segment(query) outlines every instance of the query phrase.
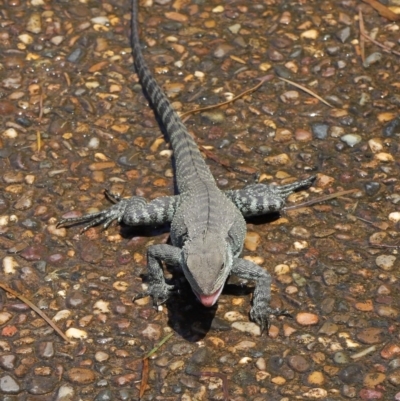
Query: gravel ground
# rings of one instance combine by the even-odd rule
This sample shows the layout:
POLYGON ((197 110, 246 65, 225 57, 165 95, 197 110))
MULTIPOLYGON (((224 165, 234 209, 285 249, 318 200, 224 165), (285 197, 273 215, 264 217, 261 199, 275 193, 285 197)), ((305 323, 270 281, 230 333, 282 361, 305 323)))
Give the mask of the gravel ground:
MULTIPOLYGON (((274 319, 268 335, 248 320, 252 284, 232 279, 214 309, 207 310, 198 305, 179 271, 166 272, 180 287, 180 293, 156 312, 148 298, 132 302, 132 296, 145 288, 147 245, 168 241, 168 227, 131 229, 114 225, 105 231, 96 226, 79 236, 80 227, 56 228, 57 220, 106 208, 104 189, 127 196, 134 194, 151 198, 174 193, 171 152, 144 97, 132 64, 129 42, 130 0, 89 1, 0 0, 0 159, 2 186, 0 197, 0 232, 1 282, 29 299, 51 318, 72 342, 66 343, 42 318, 9 292, 0 290, 0 394, 3 401, 138 400, 143 367, 141 358, 169 333, 174 335, 149 358, 148 380, 142 400, 224 400, 246 401, 337 400, 400 400, 399 276, 398 227, 400 223, 399 146, 400 127, 399 22, 391 22, 361 0, 265 1, 145 0, 140 9, 145 58, 177 110, 185 111, 226 101, 257 84, 256 78, 271 75, 259 90, 224 107, 189 116, 187 126, 205 148, 211 170, 222 189, 240 188, 256 179, 282 184, 317 173, 316 185, 289 198, 289 206, 345 190, 355 191, 340 197, 249 222, 244 254, 270 271, 274 278, 272 306, 288 309, 293 316, 274 319), (359 16, 363 16, 366 33, 386 49, 365 39, 363 56, 359 16), (280 78, 296 82, 324 98, 333 108, 280 78)), ((381 1, 400 14, 399 0, 381 1)))

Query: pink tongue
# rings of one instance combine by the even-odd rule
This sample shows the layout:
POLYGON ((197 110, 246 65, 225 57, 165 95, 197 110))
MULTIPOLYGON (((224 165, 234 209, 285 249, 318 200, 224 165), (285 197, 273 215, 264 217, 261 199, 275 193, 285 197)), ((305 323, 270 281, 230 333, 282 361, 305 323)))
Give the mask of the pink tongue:
POLYGON ((221 292, 222 292, 222 288, 221 288, 214 293, 210 295, 208 295, 198 294, 198 297, 201 302, 204 306, 209 307, 213 306, 217 301, 221 292))

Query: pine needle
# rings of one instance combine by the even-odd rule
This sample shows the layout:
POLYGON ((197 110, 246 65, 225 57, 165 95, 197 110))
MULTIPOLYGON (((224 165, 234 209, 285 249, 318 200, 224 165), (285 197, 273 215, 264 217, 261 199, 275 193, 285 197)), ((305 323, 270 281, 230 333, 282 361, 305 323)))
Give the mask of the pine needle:
POLYGON ((62 337, 66 342, 71 343, 71 342, 65 335, 51 319, 35 305, 28 299, 24 296, 18 293, 11 288, 5 284, 0 282, 0 288, 11 294, 26 304, 40 316, 62 337))
POLYGON ((300 89, 309 94, 328 106, 333 108, 335 107, 314 92, 302 85, 287 79, 286 78, 278 77, 279 79, 288 83, 300 89))
POLYGON ((261 78, 260 77, 260 82, 255 86, 243 92, 231 99, 227 101, 213 105, 202 107, 188 111, 187 111, 183 113, 179 115, 182 119, 187 116, 191 114, 208 110, 221 107, 225 105, 229 104, 246 95, 255 91, 265 82, 271 79, 272 79, 272 75, 268 75, 261 78))
POLYGON ((312 199, 312 200, 291 206, 283 207, 283 211, 293 210, 308 206, 325 201, 340 197, 358 191, 358 189, 352 189, 350 190, 340 191, 332 194, 320 197, 316 199, 312 199))

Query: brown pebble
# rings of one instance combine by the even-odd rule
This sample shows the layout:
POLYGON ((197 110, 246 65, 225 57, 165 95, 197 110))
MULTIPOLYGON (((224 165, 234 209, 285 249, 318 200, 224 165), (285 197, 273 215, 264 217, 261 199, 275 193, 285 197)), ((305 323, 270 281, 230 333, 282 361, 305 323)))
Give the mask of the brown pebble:
POLYGON ((318 324, 319 320, 319 318, 316 314, 304 312, 301 312, 296 315, 296 322, 301 325, 303 326, 307 326, 314 325, 318 324))
POLYGON ((0 103, 0 115, 2 116, 7 115, 14 114, 16 110, 15 106, 10 102, 6 100, 1 100, 0 103))
POLYGON ((255 251, 259 245, 261 241, 261 238, 259 234, 255 232, 247 232, 246 235, 244 244, 246 249, 251 251, 255 251))
POLYGON ((355 304, 355 308, 358 310, 366 312, 368 311, 372 311, 373 309, 373 305, 372 300, 367 300, 363 302, 358 302, 355 304))
POLYGON ((313 371, 315 372, 312 372, 308 375, 307 380, 308 384, 312 386, 319 386, 323 384, 325 380, 325 379, 322 372, 318 371, 313 371))
POLYGON ((139 379, 138 378, 137 374, 131 373, 132 374, 128 374, 121 376, 114 377, 113 380, 112 378, 114 384, 119 387, 125 386, 129 384, 132 384, 135 380, 139 379))
POLYGON ((310 131, 299 128, 295 130, 295 139, 302 142, 311 141, 312 139, 312 135, 310 131))
POLYGON ((383 329, 379 328, 372 327, 361 330, 356 336, 358 340, 365 344, 378 344, 383 342, 384 340, 384 336, 383 329))
POLYGON ((301 373, 305 372, 310 368, 310 364, 306 359, 306 358, 300 355, 293 355, 288 358, 288 365, 294 370, 301 373))
POLYGON ((388 379, 390 383, 398 387, 400 386, 400 369, 397 369, 395 370, 389 374, 388 379))
POLYGON ((264 160, 266 164, 274 166, 283 166, 289 163, 290 161, 289 157, 287 154, 283 153, 282 154, 278 154, 280 155, 266 157, 264 160))
POLYGON ((91 383, 95 381, 96 377, 95 373, 92 370, 84 368, 72 368, 66 372, 67 377, 70 382, 78 384, 86 384, 91 383))
POLYGON ((92 171, 102 170, 106 169, 113 168, 115 167, 115 163, 110 161, 111 162, 96 162, 89 165, 89 169, 92 171))
POLYGON ((380 304, 382 305, 377 305, 375 309, 378 315, 385 318, 396 319, 398 318, 399 313, 398 309, 391 305, 384 305, 380 304))
POLYGON ((382 373, 375 372, 373 373, 369 373, 366 375, 365 376, 363 382, 366 387, 370 388, 374 388, 381 383, 386 379, 386 375, 382 373))
POLYGON ((186 22, 188 21, 188 17, 186 15, 176 12, 166 12, 165 14, 166 18, 175 21, 182 22, 186 22))
POLYGON ((381 351, 380 354, 382 358, 387 359, 391 359, 395 357, 396 356, 400 355, 400 345, 391 343, 386 345, 385 346, 381 351))
POLYGON ((158 340, 161 336, 161 327, 157 324, 148 324, 147 326, 141 333, 143 336, 152 341, 154 341, 158 340))
POLYGON ((99 263, 103 258, 103 252, 100 246, 94 242, 92 241, 82 240, 79 245, 80 249, 80 256, 82 260, 88 263, 99 263))

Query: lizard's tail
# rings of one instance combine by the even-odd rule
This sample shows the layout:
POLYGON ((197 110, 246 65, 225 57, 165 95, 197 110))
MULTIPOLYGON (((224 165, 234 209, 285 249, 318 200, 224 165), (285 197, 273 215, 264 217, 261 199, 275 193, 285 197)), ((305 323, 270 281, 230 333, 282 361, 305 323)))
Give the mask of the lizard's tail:
POLYGON ((140 81, 150 100, 153 107, 156 111, 162 122, 171 143, 174 153, 177 183, 179 189, 183 189, 183 182, 192 182, 190 181, 197 178, 210 178, 214 180, 195 142, 189 133, 178 115, 171 105, 167 97, 153 77, 143 57, 139 41, 138 12, 138 0, 132 0, 132 24, 131 37, 134 61, 135 65, 140 81), (179 178, 184 176, 184 180, 179 178))

